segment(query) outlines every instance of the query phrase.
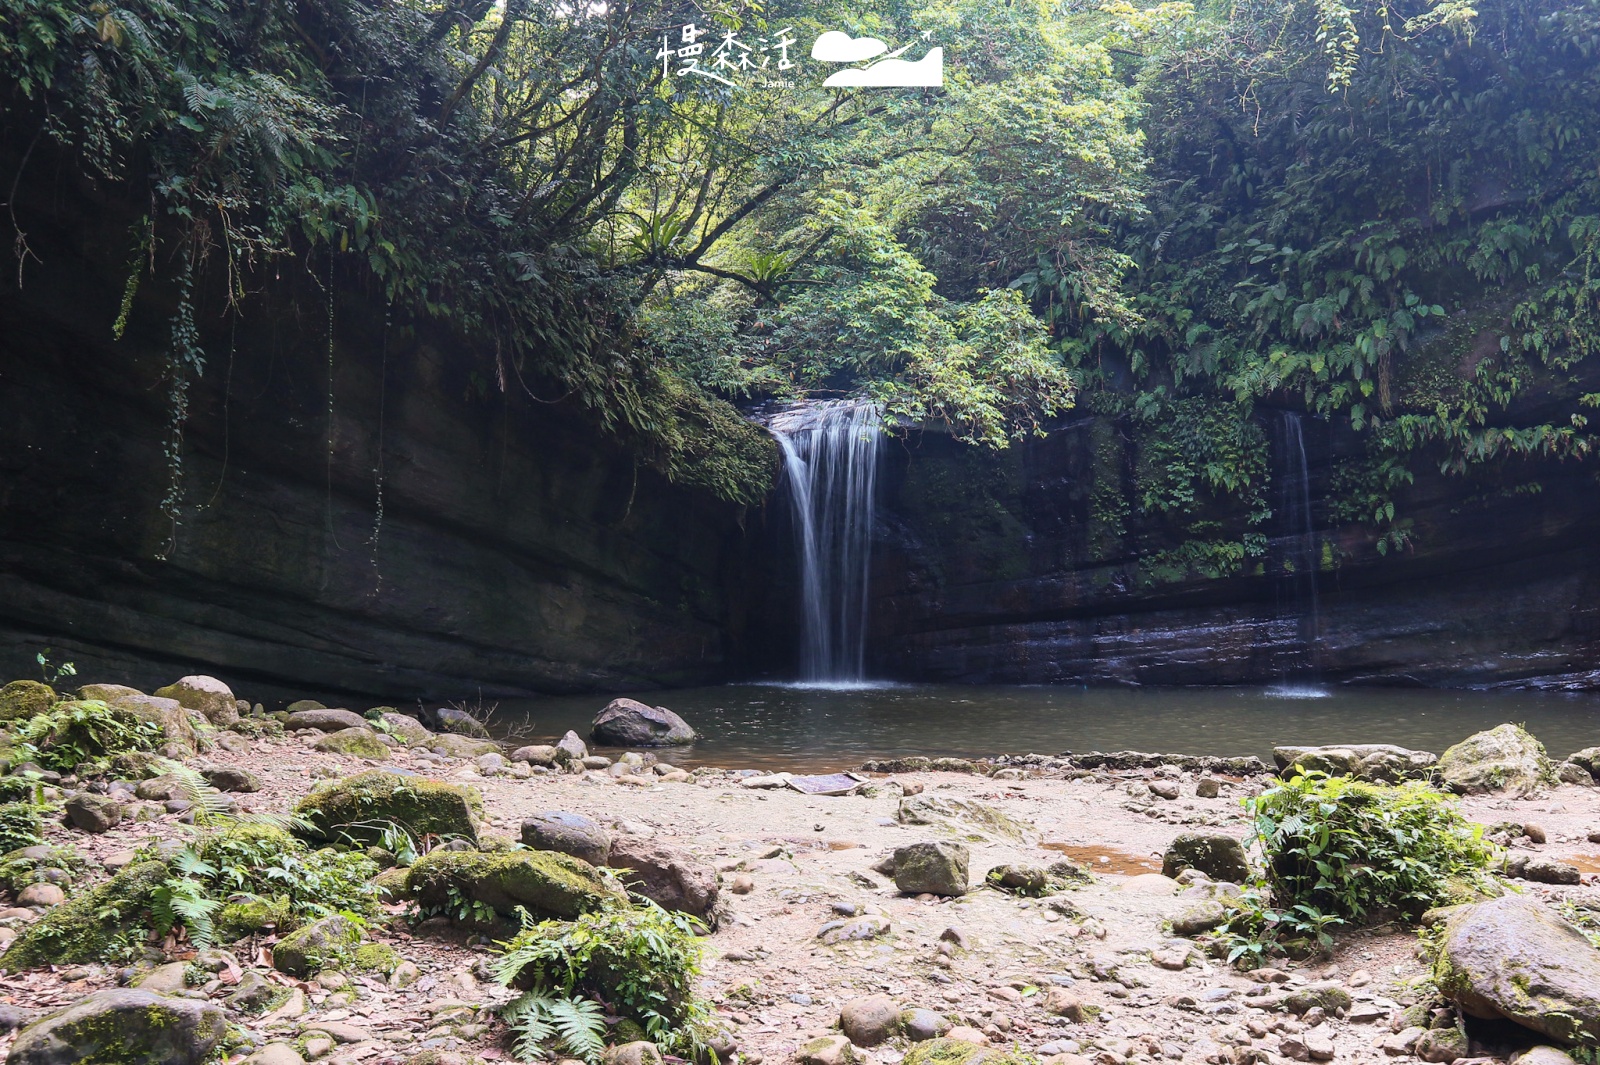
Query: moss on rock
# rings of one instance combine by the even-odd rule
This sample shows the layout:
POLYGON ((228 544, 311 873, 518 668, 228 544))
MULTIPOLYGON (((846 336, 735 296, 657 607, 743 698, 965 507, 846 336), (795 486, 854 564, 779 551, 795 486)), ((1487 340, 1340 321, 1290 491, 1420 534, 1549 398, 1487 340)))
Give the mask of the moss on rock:
POLYGON ((167 865, 159 860, 132 864, 99 886, 74 897, 54 909, 24 931, 0 959, 0 968, 13 971, 49 964, 78 964, 114 959, 126 943, 127 932, 142 925, 151 906, 152 893, 170 875, 167 865))
POLYGON ((355 726, 325 734, 313 744, 316 750, 375 760, 383 760, 389 758, 389 749, 378 737, 377 733, 364 726, 355 726))
POLYGON ((420 839, 460 837, 477 844, 476 814, 481 810, 481 799, 474 790, 446 783, 374 770, 318 786, 296 806, 295 813, 311 824, 315 837, 328 841, 350 840, 365 845, 382 843, 385 828, 394 823, 420 839))
POLYGON ((41 682, 28 680, 14 680, 0 687, 0 720, 8 721, 29 718, 46 710, 60 698, 52 687, 41 682))
POLYGON ((82 874, 86 866, 86 861, 76 848, 69 846, 51 846, 39 844, 13 850, 0 857, 0 885, 14 894, 33 883, 50 882, 69 890, 75 878, 82 874))
POLYGON ((404 960, 394 948, 386 944, 368 942, 358 945, 351 954, 351 962, 354 967, 363 971, 376 972, 386 976, 392 973, 404 960))
POLYGON ((131 988, 100 990, 32 1023, 20 1033, 6 1060, 11 1065, 57 1065, 64 1062, 101 1063, 108 1065, 197 1065, 214 1060, 228 1028, 223 1010, 214 1004, 131 988))
POLYGON ((381 872, 371 880, 378 892, 378 899, 383 902, 393 903, 409 898, 407 883, 410 869, 398 867, 392 867, 381 872))
POLYGON ((214 921, 219 939, 228 942, 276 931, 280 932, 294 928, 295 921, 287 899, 280 897, 271 899, 259 898, 227 903, 218 912, 214 921))
POLYGON ((406 882, 409 893, 426 909, 444 913, 457 898, 483 903, 501 915, 514 916, 519 905, 536 916, 570 919, 599 908, 609 901, 625 901, 625 896, 588 863, 569 855, 542 851, 516 851, 492 853, 436 850, 418 860, 411 868, 406 882))
POLYGON ((355 923, 341 915, 334 915, 314 922, 284 937, 273 949, 274 968, 288 975, 304 979, 326 968, 335 967, 347 961, 361 942, 361 932, 355 923))
POLYGON ((906 1053, 901 1065, 1000 1065, 1031 1065, 1032 1059, 1020 1053, 1004 1051, 961 1040, 938 1037, 914 1045, 906 1053))

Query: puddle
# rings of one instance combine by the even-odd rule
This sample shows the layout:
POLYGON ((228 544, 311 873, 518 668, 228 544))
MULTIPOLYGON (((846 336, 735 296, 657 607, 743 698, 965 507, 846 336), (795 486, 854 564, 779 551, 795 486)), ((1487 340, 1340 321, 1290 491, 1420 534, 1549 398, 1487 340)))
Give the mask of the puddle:
POLYGON ((1600 854, 1578 854, 1566 856, 1563 860, 1585 874, 1591 874, 1600 873, 1600 854))
POLYGON ((1110 873, 1122 875, 1137 875, 1161 871, 1161 862, 1152 856, 1140 856, 1113 847, 1098 845, 1076 845, 1058 842, 1044 842, 1039 845, 1045 849, 1055 851, 1085 866, 1095 873, 1110 873))

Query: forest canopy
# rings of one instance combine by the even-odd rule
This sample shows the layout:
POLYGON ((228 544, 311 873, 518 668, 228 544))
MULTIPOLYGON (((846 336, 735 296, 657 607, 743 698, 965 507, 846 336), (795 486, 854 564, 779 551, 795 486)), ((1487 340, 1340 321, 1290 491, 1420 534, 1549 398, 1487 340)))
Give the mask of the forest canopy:
MULTIPOLYGON (((1137 505, 1193 533, 1192 564, 1222 570, 1258 555, 1267 468, 1261 412, 1278 408, 1341 421, 1364 443, 1337 471, 1336 516, 1370 525, 1378 550, 1405 544, 1408 526, 1393 501, 1420 461, 1458 472, 1592 453, 1600 289, 1600 4, 1596 0, 1112 2, 747 3, 301 0, 96 3, 0 0, 7 136, 25 148, 45 136, 69 148, 92 179, 129 184, 150 208, 134 230, 122 328, 152 277, 183 294, 170 322, 173 449, 179 448, 188 384, 208 358, 187 297, 202 276, 225 275, 231 300, 248 301, 286 255, 333 282, 362 286, 404 320, 444 322, 466 334, 483 380, 502 392, 575 395, 667 476, 749 502, 770 487, 771 453, 740 407, 809 395, 871 396, 902 422, 944 427, 979 446, 1003 447, 1077 408, 1120 419, 1142 453, 1137 505), (809 46, 829 29, 945 57, 942 88, 829 88, 809 46), (793 40, 794 67, 731 84, 682 72, 682 27, 704 32, 706 68, 718 42, 793 40), (1234 509, 1244 536, 1214 534, 1216 507, 1234 509)), ((18 267, 27 274, 28 220, 16 219, 18 267)))

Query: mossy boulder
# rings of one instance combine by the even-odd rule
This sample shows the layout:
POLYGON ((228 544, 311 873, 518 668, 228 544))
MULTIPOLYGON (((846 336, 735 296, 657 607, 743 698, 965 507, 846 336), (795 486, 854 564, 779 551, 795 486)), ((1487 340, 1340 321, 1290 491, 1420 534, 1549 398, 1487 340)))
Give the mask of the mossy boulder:
POLYGON ((306 978, 324 969, 346 964, 361 942, 361 932, 354 922, 341 915, 333 915, 313 922, 283 937, 273 949, 273 966, 281 972, 299 978, 306 978))
POLYGON ((38 844, 13 850, 0 857, 0 885, 14 894, 35 883, 53 883, 69 891, 75 880, 83 874, 88 863, 75 847, 38 844))
POLYGON ((448 757, 457 758, 475 758, 485 754, 502 753, 501 745, 491 740, 479 739, 451 733, 439 733, 431 736, 427 742, 428 749, 448 757))
POLYGON ((195 712, 185 708, 175 700, 135 692, 104 701, 113 708, 135 714, 139 719, 160 726, 164 740, 163 747, 178 757, 187 757, 197 750, 201 742, 200 736, 203 725, 197 722, 195 712))
POLYGON ((1014 1051, 1007 1051, 962 1040, 940 1037, 914 1044, 906 1053, 901 1065, 985 1065, 1028 1065, 1032 1059, 1014 1051))
POLYGON ((1454 908, 1446 920, 1433 975, 1441 993, 1469 1017, 1510 1020, 1563 1045, 1600 1046, 1600 954, 1578 929, 1542 904, 1527 896, 1507 895, 1498 899, 1454 908))
POLYGON ((372 884, 377 888, 379 901, 389 903, 397 902, 410 898, 407 884, 409 868, 393 867, 382 871, 371 880, 372 884))
POLYGON ((252 936, 264 935, 293 928, 296 923, 287 898, 258 898, 226 903, 218 912, 214 921, 219 939, 225 942, 232 942, 252 936))
POLYGON ((79 699, 103 701, 110 705, 119 699, 130 696, 141 697, 147 694, 136 688, 127 685, 107 683, 91 683, 80 686, 77 693, 79 699))
POLYGON ((434 850, 411 866, 406 884, 410 895, 425 909, 446 912, 456 897, 483 903, 502 916, 514 916, 519 905, 538 917, 571 919, 609 903, 625 901, 625 896, 590 864, 570 855, 538 851, 514 851, 493 853, 434 850))
POLYGON ((389 734, 408 746, 417 745, 426 746, 435 735, 416 718, 391 710, 386 710, 378 715, 378 719, 389 734))
POLYGON ((377 769, 320 785, 297 804, 294 812, 311 824, 315 838, 331 842, 349 839, 364 845, 381 844, 384 830, 390 823, 403 827, 415 837, 462 838, 476 845, 478 839, 475 818, 482 804, 476 791, 451 784, 377 769))
POLYGON ((489 734, 482 722, 472 715, 462 710, 447 707, 434 711, 439 732, 487 740, 489 734))
POLYGON ((33 1022, 20 1032, 7 1058, 7 1065, 67 1065, 75 1062, 114 1065, 199 1065, 213 1060, 228 1028, 222 1008, 205 1001, 163 995, 135 988, 101 990, 33 1022))
POLYGON ((361 971, 374 972, 387 976, 396 970, 404 959, 394 948, 386 944, 366 942, 359 945, 351 952, 350 959, 353 967, 361 971))
POLYGON ((1453 791, 1470 794, 1500 792, 1523 796, 1554 780, 1554 768, 1541 742, 1518 725, 1504 724, 1490 730, 1478 733, 1446 750, 1439 760, 1437 768, 1443 783, 1453 791))
POLYGON ((893 856, 895 884, 901 892, 911 894, 928 893, 947 897, 964 895, 968 891, 970 851, 964 845, 940 841, 929 841, 898 847, 893 856))
POLYGON ((378 738, 377 733, 363 725, 358 727, 350 727, 328 733, 317 740, 314 745, 316 750, 375 760, 383 760, 389 758, 389 747, 378 738))
POLYGON ((202 675, 192 675, 182 678, 173 684, 157 689, 153 694, 157 697, 175 700, 184 708, 199 711, 212 725, 223 727, 230 725, 239 719, 238 702, 231 690, 225 683, 213 677, 202 675))
POLYGON ((976 842, 985 842, 997 836, 1024 843, 1035 834, 1032 826, 1024 821, 1013 819, 992 805, 972 800, 964 800, 926 794, 903 797, 897 810, 896 818, 901 824, 937 826, 976 842))
POLYGON ((41 682, 28 680, 14 680, 0 687, 0 720, 18 720, 32 717, 50 708, 60 698, 52 687, 41 682))
POLYGON ((330 733, 350 728, 364 728, 368 725, 362 716, 348 709, 336 708, 319 708, 291 712, 288 719, 284 724, 285 728, 293 730, 312 729, 330 733))
POLYGON ((170 876, 167 865, 159 861, 146 861, 130 865, 105 882, 68 900, 25 929, 0 958, 0 967, 11 972, 48 964, 80 964, 105 960, 116 953, 131 930, 145 925, 154 890, 170 876))

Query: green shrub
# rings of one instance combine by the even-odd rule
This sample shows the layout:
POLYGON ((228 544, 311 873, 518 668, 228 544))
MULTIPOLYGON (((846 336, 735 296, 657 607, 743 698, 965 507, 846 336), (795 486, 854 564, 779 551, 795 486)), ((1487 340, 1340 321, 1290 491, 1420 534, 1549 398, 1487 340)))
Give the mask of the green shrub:
POLYGON ((1264 875, 1235 902, 1236 916, 1219 930, 1219 941, 1227 947, 1229 960, 1255 963, 1272 952, 1303 952, 1332 946, 1328 929, 1339 924, 1359 924, 1385 912, 1413 920, 1431 907, 1449 902, 1483 878, 1495 852, 1480 827, 1465 821, 1450 798, 1419 781, 1389 787, 1313 771, 1299 774, 1245 802, 1264 861, 1264 875))
POLYGON ((19 752, 35 760, 46 769, 67 772, 86 762, 91 762, 126 752, 152 750, 164 739, 163 731, 158 724, 145 721, 131 711, 110 707, 101 701, 84 700, 62 703, 28 721, 17 734, 19 752))
POLYGON ((215 871, 206 878, 215 891, 228 896, 243 895, 286 898, 292 913, 302 918, 316 918, 347 910, 368 916, 375 912, 376 889, 368 882, 378 872, 377 864, 360 852, 337 852, 331 849, 313 850, 281 828, 268 824, 242 822, 203 837, 195 846, 198 856, 215 871))
POLYGON ((0 804, 0 852, 9 852, 37 845, 42 842, 42 825, 41 812, 49 808, 23 802, 0 804))
POLYGON ((38 778, 24 774, 0 777, 0 803, 26 803, 37 804, 41 802, 42 783, 38 778))
POLYGON ((691 1057, 704 1047, 712 1032, 709 1007, 692 990, 702 955, 693 920, 647 901, 633 906, 611 905, 568 922, 551 920, 533 923, 524 911, 524 929, 505 948, 495 972, 501 983, 530 989, 504 1009, 503 1016, 518 1033, 518 1056, 529 1061, 544 1041, 557 1038, 567 1052, 592 1062, 598 1059, 604 1023, 598 1003, 605 1002, 612 1012, 637 1023, 663 1051, 691 1057))

